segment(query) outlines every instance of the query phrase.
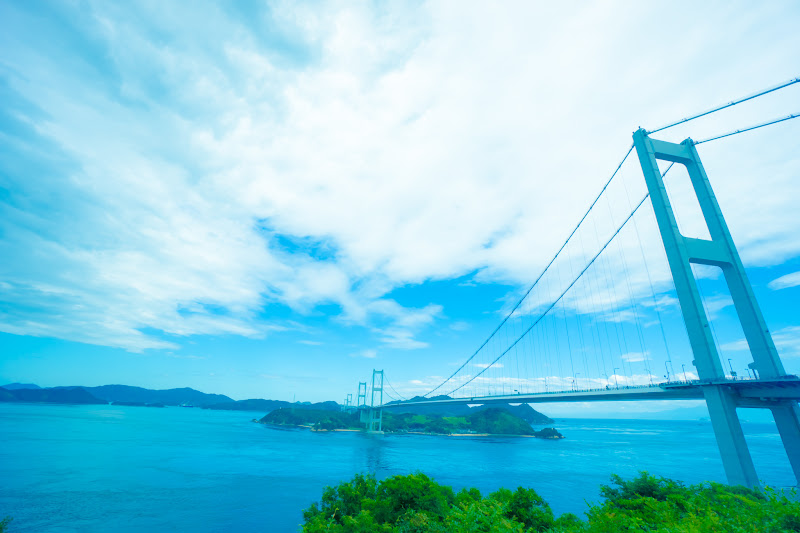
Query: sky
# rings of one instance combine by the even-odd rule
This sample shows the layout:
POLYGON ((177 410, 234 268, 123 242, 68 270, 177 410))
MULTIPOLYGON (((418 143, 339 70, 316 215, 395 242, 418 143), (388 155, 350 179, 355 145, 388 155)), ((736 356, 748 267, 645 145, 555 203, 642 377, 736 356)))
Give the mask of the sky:
MULTIPOLYGON (((470 356, 551 259, 626 152, 637 127, 653 128, 800 75, 800 6, 795 2, 573 2, 200 2, 7 2, 0 3, 0 360, 0 382, 34 382, 41 386, 123 384, 155 388, 189 387, 239 398, 340 400, 381 368, 400 395, 424 393, 470 356)), ((800 119, 697 147, 788 372, 800 372, 800 140, 800 119)), ((799 84, 653 136, 666 140, 700 139, 800 111, 799 84)), ((742 374, 749 356, 718 275, 698 270, 723 357, 742 374)), ((656 411, 672 404, 651 403, 616 406, 548 405, 547 413, 656 411)), ((625 184, 644 186, 634 157, 623 168, 625 184)), ((659 295, 669 292, 668 269, 648 273, 659 295)), ((591 317, 595 310, 574 298, 570 310, 591 317)), ((647 250, 659 248, 657 235, 643 238, 647 250)), ((676 181, 675 198, 687 197, 676 181)))

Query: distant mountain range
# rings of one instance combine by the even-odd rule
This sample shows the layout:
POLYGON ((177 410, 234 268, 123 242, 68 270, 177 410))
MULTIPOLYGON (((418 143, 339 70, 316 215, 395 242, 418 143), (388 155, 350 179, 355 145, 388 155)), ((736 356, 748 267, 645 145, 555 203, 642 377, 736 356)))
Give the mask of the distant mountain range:
MULTIPOLYGON (((0 402, 60 403, 65 404, 108 404, 147 406, 189 406, 215 410, 248 411, 267 413, 283 408, 291 407, 306 410, 340 411, 342 406, 332 401, 314 403, 259 399, 251 399, 236 401, 225 395, 204 393, 190 388, 155 390, 125 385, 106 385, 93 387, 67 386, 42 388, 34 384, 11 383, 0 388, 0 402)), ((405 405, 391 409, 392 414, 406 413, 450 417, 466 417, 491 407, 502 408, 531 424, 538 425, 553 424, 553 420, 526 404, 515 405, 507 404, 497 404, 478 406, 439 404, 441 405, 405 405)), ((433 399, 449 399, 448 395, 426 398, 417 396, 410 401, 423 401, 433 399)), ((388 405, 397 404, 390 401, 388 405)))
POLYGON ((3 385, 2 388, 9 390, 32 389, 41 389, 38 385, 33 384, 15 383, 10 383, 12 384, 3 385))
MULTIPOLYGON (((154 390, 138 387, 123 385, 104 385, 95 387, 80 387, 99 399, 111 402, 160 403, 166 405, 187 405, 202 407, 223 402, 233 402, 232 398, 218 394, 208 394, 189 388, 183 388, 160 390, 154 390)), ((77 387, 57 387, 54 389, 68 389, 77 387)))
POLYGON ((316 403, 295 403, 275 400, 253 399, 236 401, 225 395, 204 393, 190 388, 182 388, 162 390, 153 390, 139 387, 123 385, 108 385, 92 387, 72 386, 64 386, 48 388, 42 388, 34 384, 13 383, 0 387, 0 402, 62 403, 67 404, 90 404, 147 405, 190 406, 216 410, 257 411, 262 413, 285 407, 293 407, 297 409, 311 409, 337 411, 341 409, 340 405, 332 401, 316 403))
POLYGON ((96 404, 114 403, 142 405, 146 404, 187 405, 202 407, 225 402, 234 402, 230 397, 218 394, 208 394, 189 388, 184 388, 161 390, 154 390, 124 385, 106 385, 94 387, 66 386, 43 388, 33 384, 23 384, 15 383, 0 387, 0 401, 9 402, 30 402, 96 404))
POLYGON ((81 404, 104 404, 109 402, 100 400, 81 388, 58 389, 26 388, 21 388, 9 390, 4 387, 0 389, 0 402, 21 402, 44 403, 81 404))

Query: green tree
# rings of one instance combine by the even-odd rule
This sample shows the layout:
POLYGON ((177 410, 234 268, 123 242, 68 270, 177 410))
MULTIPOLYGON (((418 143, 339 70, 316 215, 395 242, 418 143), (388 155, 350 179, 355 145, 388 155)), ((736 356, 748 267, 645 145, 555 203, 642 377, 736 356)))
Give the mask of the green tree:
POLYGON ((501 533, 615 533, 632 531, 654 533, 800 533, 800 504, 795 493, 776 492, 770 489, 756 490, 713 483, 686 486, 679 482, 643 473, 629 481, 613 475, 611 485, 601 487, 603 501, 589 508, 586 522, 568 513, 556 519, 550 507, 534 490, 520 487, 513 491, 500 489, 484 499, 477 489, 463 489, 455 496, 451 488, 440 485, 422 473, 391 477, 379 483, 371 475, 357 475, 350 481, 324 490, 322 499, 304 512, 305 532, 378 533, 501 533))
POLYGON ((447 532, 468 533, 525 533, 524 525, 508 517, 507 506, 502 502, 489 498, 468 503, 464 505, 455 506, 445 519, 445 528, 447 532))
POLYGON ((344 482, 334 487, 329 486, 324 489, 321 501, 313 504, 303 512, 304 519, 307 523, 331 520, 341 525, 345 516, 353 517, 358 515, 364 506, 368 508, 375 502, 377 490, 377 482, 375 476, 371 474, 356 474, 350 482, 344 482))
POLYGON ((761 492, 741 487, 733 487, 715 483, 706 483, 687 487, 678 482, 664 478, 654 477, 644 472, 629 482, 613 475, 612 482, 616 487, 603 487, 601 491, 606 501, 589 509, 587 533, 609 533, 621 531, 644 531, 659 533, 739 532, 783 533, 800 530, 800 505, 791 493, 790 497, 767 489, 761 492))
POLYGON ((450 507, 455 502, 455 496, 452 488, 440 485, 421 472, 404 476, 400 475, 391 477, 381 482, 377 492, 377 501, 375 507, 375 517, 381 522, 393 523, 409 510, 426 513, 437 520, 441 520, 449 511, 450 507))
POLYGON ((490 495, 490 498, 503 503, 505 507, 506 516, 520 523, 529 531, 543 532, 548 530, 554 523, 554 516, 549 504, 532 489, 518 487, 515 492, 505 489, 501 489, 490 495))
POLYGON ((468 489, 464 488, 456 494, 456 505, 463 505, 471 503, 475 501, 479 501, 483 498, 480 492, 477 488, 472 488, 468 489))

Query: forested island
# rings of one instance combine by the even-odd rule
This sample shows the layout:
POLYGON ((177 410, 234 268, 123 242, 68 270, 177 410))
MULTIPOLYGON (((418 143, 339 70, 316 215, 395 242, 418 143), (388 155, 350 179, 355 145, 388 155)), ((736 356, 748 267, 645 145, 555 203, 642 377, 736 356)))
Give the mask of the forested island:
MULTIPOLYGON (((551 439, 564 438, 555 428, 547 428, 537 431, 523 418, 502 408, 489 408, 464 416, 446 416, 431 414, 396 413, 383 410, 383 431, 387 433, 397 433, 443 435, 497 435, 526 436, 551 439)), ((257 421, 263 424, 296 427, 305 427, 315 431, 329 431, 362 430, 364 426, 357 413, 316 410, 297 410, 289 408, 282 408, 272 412, 257 421)))

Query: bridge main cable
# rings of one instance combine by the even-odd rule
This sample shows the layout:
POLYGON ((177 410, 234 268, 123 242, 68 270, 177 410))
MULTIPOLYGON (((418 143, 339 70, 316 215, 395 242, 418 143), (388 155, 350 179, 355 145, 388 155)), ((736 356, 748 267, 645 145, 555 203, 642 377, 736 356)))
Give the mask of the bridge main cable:
POLYGON ((775 124, 800 117, 800 113, 795 113, 787 116, 754 125, 709 138, 698 141, 694 141, 695 146, 696 145, 720 139, 742 133, 775 124))
POLYGON ((670 128, 713 113, 759 97, 800 82, 800 77, 796 77, 777 85, 747 96, 741 98, 721 105, 708 110, 682 119, 668 124, 652 130, 647 131, 647 135, 654 133, 670 128))
POLYGON ((456 370, 451 375, 430 391, 422 396, 426 397, 432 394, 460 372, 468 363, 474 359, 477 355, 512 316, 536 286, 564 249, 578 230, 596 204, 602 196, 633 150, 633 143, 618 165, 613 173, 570 234, 537 278, 506 316, 472 355, 456 370))
MULTIPOLYGON (((649 196, 649 192, 647 192, 637 205, 603 246, 568 286, 536 320, 507 348, 488 365, 475 375, 465 382, 449 392, 448 395, 456 392, 479 377, 510 351, 517 344, 547 315, 575 284, 609 245, 625 226, 633 217, 649 196)), ((665 171, 662 175, 663 178, 667 174, 674 164, 673 162, 665 171)))

